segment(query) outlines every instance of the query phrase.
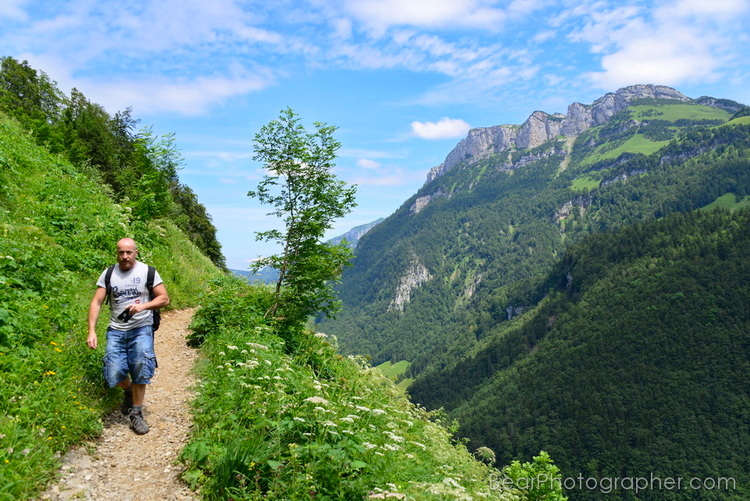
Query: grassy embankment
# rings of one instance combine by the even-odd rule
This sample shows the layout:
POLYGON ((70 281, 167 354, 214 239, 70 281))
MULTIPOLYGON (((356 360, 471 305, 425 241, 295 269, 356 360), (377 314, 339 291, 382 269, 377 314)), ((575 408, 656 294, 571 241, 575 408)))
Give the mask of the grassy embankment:
MULTIPOLYGON (((56 472, 60 456, 71 446, 98 435, 101 429, 101 416, 117 404, 119 393, 104 389, 101 376, 102 348, 91 350, 85 346, 87 308, 99 273, 114 260, 115 242, 123 236, 133 236, 141 245, 141 260, 157 267, 168 287, 175 309, 193 304, 208 278, 219 272, 170 221, 133 221, 128 207, 113 204, 93 169, 84 171, 37 146, 29 135, 14 121, 0 115, 0 315, 0 495, 0 499, 27 499, 37 493, 56 472)), ((101 315, 101 333, 105 327, 106 315, 101 315)))

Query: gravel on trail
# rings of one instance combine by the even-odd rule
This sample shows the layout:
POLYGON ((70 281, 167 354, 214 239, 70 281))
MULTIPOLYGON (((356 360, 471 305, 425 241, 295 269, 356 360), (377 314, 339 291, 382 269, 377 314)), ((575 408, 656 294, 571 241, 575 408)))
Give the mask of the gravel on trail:
POLYGON ((187 441, 191 425, 190 402, 193 396, 191 390, 194 380, 192 371, 198 352, 188 347, 185 339, 194 309, 162 312, 162 323, 155 335, 155 349, 159 367, 147 390, 144 406, 144 416, 151 429, 146 435, 138 436, 130 429, 128 418, 120 413, 119 408, 104 418, 104 432, 95 442, 72 449, 63 457, 59 481, 53 484, 42 494, 41 499, 57 500, 80 499, 109 500, 194 500, 199 498, 179 479, 183 469, 175 460, 187 441))

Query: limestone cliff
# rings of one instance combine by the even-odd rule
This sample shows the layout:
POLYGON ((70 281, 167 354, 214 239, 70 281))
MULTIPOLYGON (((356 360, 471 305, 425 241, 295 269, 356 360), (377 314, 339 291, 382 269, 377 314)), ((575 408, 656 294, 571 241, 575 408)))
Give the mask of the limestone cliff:
MULTIPOLYGON (((428 183, 459 164, 463 163, 469 165, 499 152, 516 149, 530 149, 535 148, 556 137, 574 137, 591 127, 604 124, 614 115, 628 107, 633 100, 646 98, 657 99, 669 99, 684 102, 694 101, 678 91, 669 87, 656 85, 633 85, 603 96, 590 105, 575 102, 570 104, 566 114, 549 114, 542 111, 536 111, 521 125, 502 125, 472 129, 447 156, 442 164, 431 169, 427 177, 428 183)), ((713 102, 707 98, 702 98, 708 106, 713 102)))

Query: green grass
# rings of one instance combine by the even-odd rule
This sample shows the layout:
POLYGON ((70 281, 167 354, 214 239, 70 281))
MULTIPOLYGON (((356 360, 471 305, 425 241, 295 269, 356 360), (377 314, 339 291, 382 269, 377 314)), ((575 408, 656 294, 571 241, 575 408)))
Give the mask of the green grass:
POLYGON ((649 119, 662 120, 673 122, 681 119, 696 120, 729 120, 731 114, 723 110, 716 108, 691 104, 666 104, 657 106, 643 105, 631 106, 629 109, 633 114, 633 118, 640 121, 649 119))
POLYGON ((383 363, 375 367, 378 369, 387 377, 394 380, 406 372, 411 364, 410 362, 403 360, 396 363, 395 364, 389 361, 383 363))
POLYGON ((625 153, 638 153, 646 155, 652 154, 668 144, 670 141, 652 141, 640 134, 636 133, 621 145, 616 148, 607 151, 603 153, 599 153, 595 152, 589 155, 582 161, 580 165, 590 165, 602 160, 612 159, 616 158, 625 153))
POLYGON ((589 175, 584 175, 574 179, 569 188, 575 191, 587 191, 592 190, 599 187, 601 180, 595 179, 589 175))
POLYGON ((750 206, 750 196, 746 196, 739 199, 734 193, 726 193, 707 205, 701 208, 701 210, 709 210, 719 208, 730 210, 734 210, 749 206, 750 206))
MULTIPOLYGON (((499 472, 474 458, 464 446, 453 442, 448 424, 437 414, 431 414, 412 404, 380 370, 355 357, 341 357, 325 335, 306 331, 291 332, 272 327, 263 319, 268 293, 263 287, 250 285, 233 277, 217 282, 193 321, 197 338, 205 339, 200 366, 192 436, 181 457, 188 468, 184 477, 195 486, 205 499, 364 499, 371 495, 382 498, 431 500, 452 499, 520 499, 515 494, 501 490, 491 482, 499 472)), ((393 373, 403 370, 406 362, 385 367, 393 373)))
POLYGON ((730 121, 723 125, 746 125, 750 124, 750 116, 742 116, 744 117, 739 117, 730 121))

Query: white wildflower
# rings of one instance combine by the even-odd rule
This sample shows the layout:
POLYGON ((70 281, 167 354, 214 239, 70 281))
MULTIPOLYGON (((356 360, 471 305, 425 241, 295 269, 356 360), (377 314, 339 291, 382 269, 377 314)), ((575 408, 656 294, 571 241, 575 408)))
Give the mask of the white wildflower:
POLYGON ((293 420, 299 422, 304 423, 306 422, 304 418, 298 417, 294 417, 293 420))
POLYGON ((231 345, 227 345, 227 348, 230 350, 237 350, 238 348, 237 346, 231 345))
POLYGON ((375 415, 380 415, 387 414, 387 412, 383 410, 379 409, 372 409, 371 413, 372 412, 375 415))
POLYGON ((327 400, 321 397, 317 396, 312 396, 307 398, 306 397, 305 401, 308 402, 315 404, 322 404, 324 405, 329 403, 327 400))

